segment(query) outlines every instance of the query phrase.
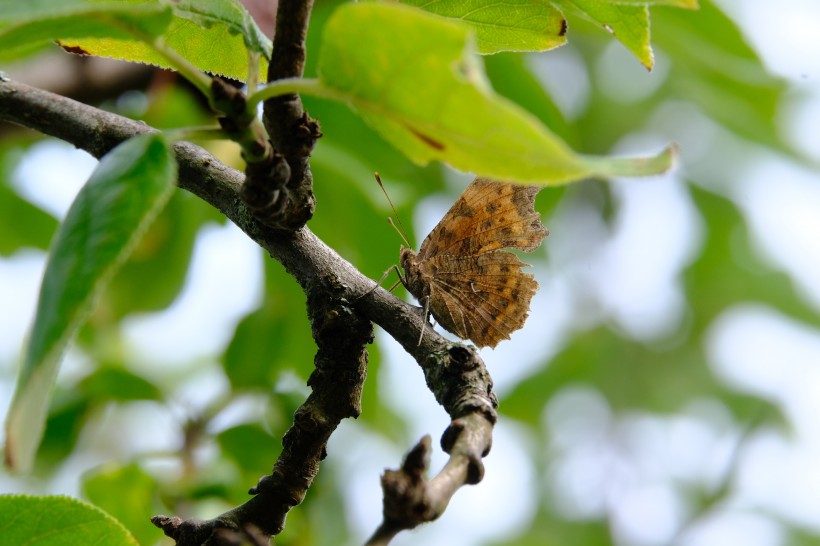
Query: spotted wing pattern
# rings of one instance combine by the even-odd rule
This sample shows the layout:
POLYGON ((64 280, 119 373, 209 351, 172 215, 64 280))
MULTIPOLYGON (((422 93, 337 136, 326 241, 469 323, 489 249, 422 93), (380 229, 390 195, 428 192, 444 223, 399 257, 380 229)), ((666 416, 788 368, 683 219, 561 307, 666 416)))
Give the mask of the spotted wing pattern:
POLYGON ((470 339, 480 346, 495 347, 502 339, 509 339, 510 333, 522 327, 528 315, 530 302, 538 287, 533 276, 521 270, 526 264, 513 254, 505 251, 492 251, 478 255, 454 258, 446 255, 424 261, 420 265, 422 275, 430 275, 430 309, 437 322, 446 329, 465 339, 470 339))
POLYGON ((504 248, 514 248, 530 252, 538 247, 548 232, 541 223, 539 214, 533 208, 535 196, 542 187, 528 186, 499 182, 483 178, 476 178, 423 242, 418 255, 419 262, 443 254, 462 256, 473 255, 504 248))
POLYGON ((480 346, 495 347, 502 339, 509 339, 510 333, 522 327, 528 315, 530 302, 538 287, 534 277, 520 268, 528 266, 512 253, 501 249, 510 248, 531 251, 538 247, 547 233, 533 207, 535 196, 541 188, 533 186, 523 186, 478 178, 468 188, 424 241, 418 255, 405 264, 406 278, 413 280, 411 292, 419 299, 429 296, 429 309, 436 321, 449 331, 480 346))

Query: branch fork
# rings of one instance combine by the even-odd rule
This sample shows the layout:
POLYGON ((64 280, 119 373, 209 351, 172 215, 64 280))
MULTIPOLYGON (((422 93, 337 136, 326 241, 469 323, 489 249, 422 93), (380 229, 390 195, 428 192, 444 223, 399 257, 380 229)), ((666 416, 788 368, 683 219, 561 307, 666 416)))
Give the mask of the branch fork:
MULTIPOLYGON (((179 185, 214 206, 264 248, 294 276, 305 292, 316 346, 315 369, 308 382, 313 391, 295 414, 292 426, 282 439, 284 448, 270 475, 264 476, 248 493, 253 496, 246 502, 210 520, 183 520, 177 517, 155 516, 151 521, 180 546, 225 546, 262 544, 283 530, 288 510, 302 502, 327 453, 327 441, 342 419, 361 414, 361 394, 367 367, 367 345, 373 341, 372 322, 380 325, 416 358, 435 397, 453 419, 440 442, 451 458, 441 471, 429 481, 424 479, 432 446, 428 435, 408 454, 400 470, 386 471, 382 479, 384 494, 384 522, 368 544, 386 544, 398 532, 438 518, 459 486, 480 482, 484 472, 481 460, 489 451, 497 404, 489 374, 474 348, 449 342, 430 329, 416 308, 377 287, 305 227, 316 207, 308 159, 321 133, 318 122, 308 116, 298 95, 282 95, 266 100, 262 126, 244 93, 219 78, 213 78, 208 89, 223 132, 241 145, 247 165, 245 175, 227 167, 199 147, 181 141, 173 145, 179 167, 179 185)), ((0 77, 0 117, 74 144, 99 158, 124 140, 156 129, 135 121, 0 77)), ((279 0, 268 82, 302 77, 305 58, 305 39, 313 0, 279 0)))

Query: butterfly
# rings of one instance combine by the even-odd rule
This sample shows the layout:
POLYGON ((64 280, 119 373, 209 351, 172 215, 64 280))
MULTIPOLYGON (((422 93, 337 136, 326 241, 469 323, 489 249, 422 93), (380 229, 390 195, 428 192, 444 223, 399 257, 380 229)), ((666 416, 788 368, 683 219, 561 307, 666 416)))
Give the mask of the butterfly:
POLYGON ((403 285, 425 307, 425 317, 429 312, 442 327, 463 339, 469 339, 480 347, 493 347, 523 326, 528 315, 530 302, 538 287, 533 276, 521 270, 529 265, 504 248, 512 248, 530 252, 536 249, 548 234, 533 206, 536 195, 542 188, 496 181, 485 178, 476 178, 422 243, 418 254, 408 247, 401 250, 400 261, 404 274, 399 276, 403 285))

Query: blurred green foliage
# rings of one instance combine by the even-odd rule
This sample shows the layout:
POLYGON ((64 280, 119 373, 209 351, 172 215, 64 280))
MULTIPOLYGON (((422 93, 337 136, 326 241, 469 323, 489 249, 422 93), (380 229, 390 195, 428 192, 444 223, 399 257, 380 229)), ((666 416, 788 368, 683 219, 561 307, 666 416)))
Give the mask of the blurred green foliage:
MULTIPOLYGON (((605 322, 567 333, 560 350, 502 396, 501 414, 526 426, 535 444, 548 453, 552 433, 543 423, 544 408, 569 385, 584 385, 600 393, 616 416, 637 413, 676 417, 695 400, 717 400, 741 430, 782 425, 784 418, 771 402, 734 390, 715 374, 705 353, 709 328, 721 313, 741 302, 758 301, 809 325, 820 321, 817 311, 805 302, 787 275, 756 257, 744 213, 709 180, 692 178, 685 187, 705 233, 696 254, 679 274, 689 313, 668 344, 652 346, 605 322)), ((257 308, 242 319, 218 363, 228 388, 225 399, 211 400, 202 411, 189 411, 202 427, 178 425, 180 452, 139 454, 101 466, 83 478, 83 495, 119 519, 145 546, 162 540, 145 519, 154 513, 168 512, 206 517, 245 500, 248 487, 271 468, 292 415, 304 397, 292 380, 304 383, 311 372, 315 348, 305 312, 305 296, 279 263, 265 259, 264 294, 257 308), (233 401, 263 398, 265 409, 251 420, 213 429, 209 427, 233 401), (156 464, 157 459, 176 460, 173 472, 156 464)), ((658 127, 657 114, 669 103, 688 104, 732 135, 786 156, 799 157, 783 138, 774 114, 788 93, 788 83, 769 75, 734 23, 709 1, 701 1, 699 12, 653 6, 651 10, 659 85, 641 98, 625 100, 609 91, 598 67, 611 47, 622 48, 597 26, 573 17, 566 48, 589 83, 589 97, 573 115, 567 115, 534 72, 533 56, 505 53, 484 58, 494 89, 530 111, 579 152, 610 153, 627 133, 655 130, 674 140, 676 127, 658 127)), ((172 304, 184 284, 196 235, 205 222, 222 221, 214 211, 192 196, 178 192, 109 288, 76 345, 95 365, 84 377, 59 386, 38 460, 37 477, 45 482, 80 445, 82 431, 112 407, 144 401, 173 408, 175 391, 187 381, 183 373, 139 374, 139 362, 99 341, 118 337, 121 321, 131 313, 160 311, 172 304)), ((305 97, 306 109, 322 123, 323 134, 312 161, 318 207, 310 229, 372 279, 398 261, 399 238, 384 219, 391 214, 371 176, 379 170, 406 225, 410 226, 415 205, 425 197, 445 192, 450 175, 437 165, 418 168, 380 138, 346 107, 334 102, 305 97)), ((332 452, 303 505, 292 511, 278 545, 346 544, 352 537, 340 471, 332 459, 346 455, 332 452)), ((9 178, 30 140, 6 129, 0 148, 0 253, 5 259, 28 247, 44 249, 56 227, 55 219, 18 196, 9 178)), ((491 544, 540 545, 603 545, 616 543, 606 514, 588 520, 564 517, 552 498, 539 488, 537 513, 519 535, 491 544)), ((373 345, 361 419, 343 426, 365 427, 401 452, 411 445, 410 425, 381 395, 382 351, 373 345)), ((157 86, 147 91, 150 108, 144 116, 150 124, 168 126, 197 125, 209 116, 185 86, 172 86, 159 77, 157 86)), ((619 205, 604 182, 588 182, 574 187, 543 190, 537 203, 547 226, 568 200, 589 204, 609 228, 619 205)), ((310 21, 306 75, 313 76, 323 25, 338 2, 319 2, 310 21)), ((773 514, 788 532, 788 544, 815 544, 819 537, 773 514)), ((708 510, 706 486, 683 491, 694 507, 708 510)), ((731 172, 737 159, 715 150, 708 157, 731 172)), ((573 318, 583 323, 587 309, 572 309, 573 318)), ((534 459, 537 469, 546 472, 549 463, 534 459)), ((684 147, 680 160, 686 170, 688 158, 684 147)), ((730 482, 719 493, 732 495, 730 482)), ((549 268, 563 267, 548 257, 549 268)), ((538 55, 563 55, 561 49, 538 55)), ((382 469, 372 468, 374 483, 382 469)))

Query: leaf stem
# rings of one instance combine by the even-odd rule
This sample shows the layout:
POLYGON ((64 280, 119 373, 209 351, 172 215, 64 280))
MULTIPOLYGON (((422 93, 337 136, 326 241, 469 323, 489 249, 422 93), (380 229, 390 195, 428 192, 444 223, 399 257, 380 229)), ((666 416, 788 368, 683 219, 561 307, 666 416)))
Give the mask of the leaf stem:
MULTIPOLYGON (((201 92, 206 97, 210 100, 212 98, 211 87, 211 77, 201 71, 181 55, 172 48, 168 46, 161 37, 145 40, 145 41, 160 54, 164 56, 175 69, 201 92)), ((144 40, 144 36, 138 36, 144 40)))
POLYGON ((248 108, 256 108, 258 104, 266 100, 276 97, 291 94, 299 94, 304 93, 315 96, 342 101, 348 100, 346 96, 331 89, 323 85, 318 79, 306 78, 286 78, 271 82, 248 97, 248 108))
POLYGON ((257 91, 259 80, 259 68, 260 54, 249 49, 248 52, 248 65, 247 88, 247 95, 252 95, 257 91))
POLYGON ((607 177, 615 176, 628 177, 635 177, 661 174, 672 167, 678 152, 677 144, 671 144, 655 156, 639 157, 616 157, 582 156, 585 163, 591 174, 607 177))

